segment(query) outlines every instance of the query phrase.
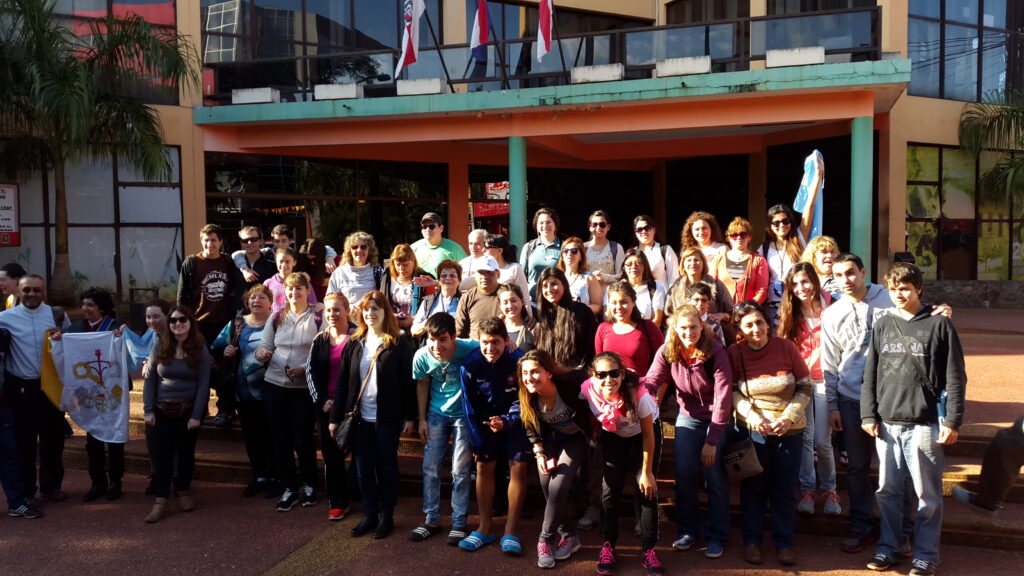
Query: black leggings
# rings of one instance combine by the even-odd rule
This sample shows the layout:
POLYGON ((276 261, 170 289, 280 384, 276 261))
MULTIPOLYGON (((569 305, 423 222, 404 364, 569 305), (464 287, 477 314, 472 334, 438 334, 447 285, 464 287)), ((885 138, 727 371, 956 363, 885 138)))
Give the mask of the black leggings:
POLYGON ((195 449, 200 429, 188 430, 187 425, 190 415, 176 418, 166 416, 158 407, 155 412, 154 436, 156 471, 156 497, 169 498, 172 479, 176 489, 180 492, 190 490, 195 467, 195 449))
POLYGON ((556 433, 548 434, 544 441, 545 455, 558 461, 556 469, 547 474, 539 473, 541 487, 546 500, 542 529, 538 541, 556 545, 554 538, 557 531, 564 537, 575 534, 575 524, 567 522, 569 496, 581 468, 587 462, 588 444, 584 435, 580 433, 565 435, 556 433))
MULTIPOLYGON (((604 540, 615 546, 619 531, 619 503, 626 482, 635 483, 638 475, 643 470, 643 435, 639 434, 629 437, 624 437, 602 430, 599 441, 603 449, 603 473, 601 531, 604 540)), ((645 497, 638 488, 636 496, 641 508, 640 516, 642 549, 646 550, 655 546, 658 539, 658 508, 657 497, 650 499, 645 497)))
POLYGON ((297 490, 300 483, 313 487, 316 483, 317 471, 315 445, 313 436, 314 406, 307 388, 286 388, 268 383, 263 390, 263 403, 267 410, 273 446, 273 459, 276 472, 286 488, 297 490), (296 454, 298 458, 299 473, 296 475, 296 454))

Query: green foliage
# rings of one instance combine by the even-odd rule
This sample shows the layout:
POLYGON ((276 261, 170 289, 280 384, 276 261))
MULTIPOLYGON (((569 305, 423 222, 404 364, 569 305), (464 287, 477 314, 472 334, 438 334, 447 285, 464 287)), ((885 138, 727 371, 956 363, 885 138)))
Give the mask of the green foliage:
POLYGON ((962 148, 972 154, 978 154, 985 150, 993 150, 1001 152, 1017 150, 1016 154, 1004 154, 995 165, 982 176, 982 190, 998 191, 1002 195, 1010 196, 1013 190, 1024 186, 1024 155, 1020 151, 1024 150, 1024 93, 1017 91, 987 93, 983 102, 968 104, 960 116, 959 137, 962 148))

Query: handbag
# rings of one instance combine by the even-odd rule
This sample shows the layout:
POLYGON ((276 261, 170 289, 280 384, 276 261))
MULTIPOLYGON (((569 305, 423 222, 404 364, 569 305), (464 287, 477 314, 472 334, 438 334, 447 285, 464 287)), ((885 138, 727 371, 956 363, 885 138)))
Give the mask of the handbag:
POLYGON ((735 482, 762 473, 763 469, 759 461, 753 441, 749 436, 742 440, 725 447, 723 453, 723 462, 727 470, 730 480, 735 482))
POLYGON ((349 451, 351 444, 351 436, 352 426, 359 409, 361 398, 376 363, 376 361, 383 348, 378 348, 371 360, 369 368, 364 378, 360 389, 351 411, 345 413, 339 423, 334 436, 334 441, 343 455, 349 451))
POLYGON ((157 400, 157 408, 166 416, 172 418, 183 418, 191 415, 195 404, 194 399, 182 399, 178 400, 157 400))

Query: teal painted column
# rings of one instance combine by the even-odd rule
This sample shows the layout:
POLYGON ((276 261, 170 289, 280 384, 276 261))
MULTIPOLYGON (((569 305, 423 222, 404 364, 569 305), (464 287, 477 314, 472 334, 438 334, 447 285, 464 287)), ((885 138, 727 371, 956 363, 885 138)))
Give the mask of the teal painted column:
POLYGON ((524 137, 510 136, 509 141, 509 158, 510 212, 509 239, 520 251, 526 242, 527 202, 527 143, 524 137))
POLYGON ((851 178, 850 251, 861 257, 867 269, 867 280, 872 279, 872 238, 873 204, 872 185, 874 169, 873 162, 873 117, 869 116, 854 117, 851 122, 851 178))

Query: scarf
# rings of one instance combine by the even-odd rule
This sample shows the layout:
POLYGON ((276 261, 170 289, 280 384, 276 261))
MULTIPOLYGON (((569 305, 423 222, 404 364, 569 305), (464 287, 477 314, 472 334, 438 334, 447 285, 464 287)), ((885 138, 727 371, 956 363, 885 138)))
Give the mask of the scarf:
MULTIPOLYGON (((591 377, 582 384, 582 393, 590 402, 594 414, 604 430, 614 433, 617 429, 618 415, 625 415, 624 404, 620 392, 620 398, 613 402, 605 398, 601 392, 601 382, 595 378, 591 377)), ((646 386, 637 386, 637 403, 649 393, 646 386)))

